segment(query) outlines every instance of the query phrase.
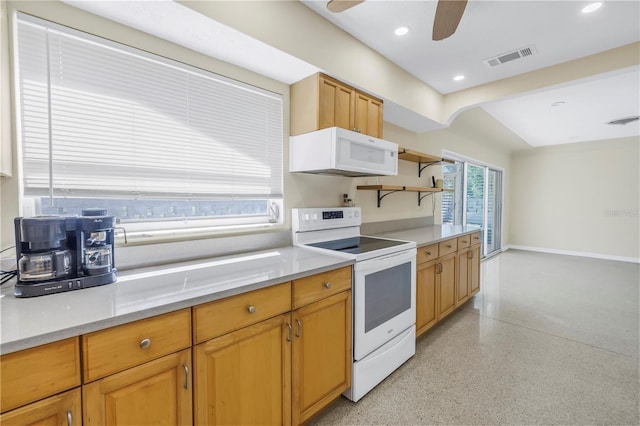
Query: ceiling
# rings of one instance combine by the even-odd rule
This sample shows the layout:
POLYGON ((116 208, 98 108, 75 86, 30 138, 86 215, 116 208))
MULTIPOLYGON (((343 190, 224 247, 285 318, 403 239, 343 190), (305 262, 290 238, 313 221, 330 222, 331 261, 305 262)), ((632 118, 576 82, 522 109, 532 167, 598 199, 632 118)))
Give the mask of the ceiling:
MULTIPOLYGON (((341 13, 328 12, 325 1, 302 0, 304 4, 441 93, 446 94, 511 77, 640 41, 640 1, 605 1, 599 10, 586 14, 580 11, 591 1, 492 1, 470 0, 455 33, 445 40, 435 42, 430 39, 437 1, 366 1, 341 13), (492 67, 484 61, 523 48, 529 48, 533 54, 492 67), (393 31, 400 26, 408 26, 409 32, 400 38, 393 31), (464 80, 454 81, 455 75, 465 75, 464 80)), ((531 146, 539 146, 640 135, 639 121, 625 125, 606 125, 610 120, 640 115, 640 68, 636 66, 609 74, 481 105, 483 109, 531 146)))
MULTIPOLYGON (((301 2, 444 95, 519 75, 640 41, 640 1, 605 1, 600 10, 582 15, 581 10, 590 1, 496 1, 470 0, 455 35, 438 42, 430 41, 436 1, 390 1, 369 0, 337 15, 325 10, 325 0, 301 2), (493 67, 486 65, 485 60, 525 47, 531 48, 532 55, 493 67), (393 30, 400 25, 408 26, 410 32, 401 38, 394 35, 393 30), (453 75, 465 74, 463 81, 453 81, 453 75)), ((640 115, 640 65, 604 74, 481 104, 484 114, 473 114, 472 126, 495 120, 505 127, 505 134, 522 138, 514 143, 512 149, 520 149, 523 145, 538 146, 640 135, 639 121, 625 125, 606 125, 609 120, 640 115)), ((313 66, 172 1, 92 1, 62 0, 69 4, 290 84, 318 70, 313 66)), ((442 126, 397 105, 385 103, 385 120, 414 131, 428 131, 442 126)), ((469 114, 460 114, 459 119, 464 120, 469 114)))

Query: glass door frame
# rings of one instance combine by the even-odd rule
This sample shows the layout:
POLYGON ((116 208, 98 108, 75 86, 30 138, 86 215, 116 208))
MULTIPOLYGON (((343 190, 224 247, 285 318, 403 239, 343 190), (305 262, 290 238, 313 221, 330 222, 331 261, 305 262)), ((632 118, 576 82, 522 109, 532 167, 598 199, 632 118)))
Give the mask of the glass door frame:
POLYGON ((490 256, 501 252, 502 246, 502 238, 504 195, 505 169, 501 167, 446 150, 442 150, 442 157, 463 163, 462 172, 462 213, 462 224, 466 226, 467 214, 467 203, 468 173, 467 168, 469 164, 478 167, 484 168, 483 209, 483 228, 482 257, 490 256), (500 173, 499 216, 500 215, 498 228, 498 232, 496 232, 495 222, 492 232, 495 242, 495 234, 499 235, 499 247, 495 249, 491 252, 487 254, 488 240, 488 235, 487 228, 489 208, 488 209, 489 197, 488 185, 489 179, 489 174, 491 170, 495 171, 500 173))

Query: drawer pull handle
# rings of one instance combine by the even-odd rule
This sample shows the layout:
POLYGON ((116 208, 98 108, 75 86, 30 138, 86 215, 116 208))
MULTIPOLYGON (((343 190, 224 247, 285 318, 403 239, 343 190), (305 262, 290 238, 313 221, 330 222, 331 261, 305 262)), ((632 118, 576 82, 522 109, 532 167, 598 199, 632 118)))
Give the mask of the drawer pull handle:
POLYGON ((301 337, 301 330, 302 326, 301 325, 301 321, 296 319, 297 327, 296 337, 299 338, 301 337))
POLYGON ((185 364, 183 364, 183 368, 185 373, 185 379, 184 388, 187 389, 189 388, 189 369, 187 365, 185 364))
POLYGON ((426 251, 426 255, 429 256, 431 256, 431 251, 426 251))
POLYGON ((139 345, 141 349, 147 349, 150 347, 151 343, 151 339, 147 338, 146 338, 142 340, 139 345))
POLYGON ((449 248, 452 248, 452 245, 450 244, 445 245, 449 248))
POLYGON ((255 313, 256 309, 255 306, 252 305, 247 308, 249 314, 251 314, 255 313))
POLYGON ((468 257, 469 259, 473 259, 474 255, 475 254, 471 251, 470 253, 469 251, 469 255, 468 257))
POLYGON ((68 426, 72 426, 73 424, 72 413, 70 409, 68 410, 67 411, 67 422, 68 426))
POLYGON ((330 282, 325 282, 323 285, 326 289, 330 289, 331 288, 331 284, 330 282))
POLYGON ((292 338, 292 325, 289 323, 287 323, 288 331, 287 342, 291 342, 292 338))

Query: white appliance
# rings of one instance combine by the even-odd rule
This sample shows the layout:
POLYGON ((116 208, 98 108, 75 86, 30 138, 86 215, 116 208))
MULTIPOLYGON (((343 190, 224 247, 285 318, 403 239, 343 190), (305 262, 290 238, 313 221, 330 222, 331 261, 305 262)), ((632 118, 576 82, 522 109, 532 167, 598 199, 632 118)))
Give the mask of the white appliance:
POLYGON ((343 394, 352 401, 357 401, 407 360, 415 354, 416 286, 416 243, 404 241, 364 236, 360 236, 361 214, 360 208, 318 208, 292 209, 293 244, 314 250, 354 259, 353 280, 353 346, 352 387, 343 394))
POLYGON ((398 161, 398 145, 394 143, 356 132, 336 127, 331 127, 324 129, 290 137, 290 149, 289 153, 290 161, 289 172, 304 172, 308 173, 341 175, 354 177, 359 176, 397 175, 398 161))

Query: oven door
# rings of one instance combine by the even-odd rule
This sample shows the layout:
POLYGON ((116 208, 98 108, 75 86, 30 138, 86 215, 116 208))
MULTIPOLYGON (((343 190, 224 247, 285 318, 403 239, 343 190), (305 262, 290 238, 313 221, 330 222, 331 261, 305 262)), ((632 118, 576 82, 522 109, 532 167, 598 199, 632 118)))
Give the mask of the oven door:
POLYGON ((360 360, 414 324, 416 319, 416 248, 402 252, 357 262, 354 267, 354 360, 360 360))

